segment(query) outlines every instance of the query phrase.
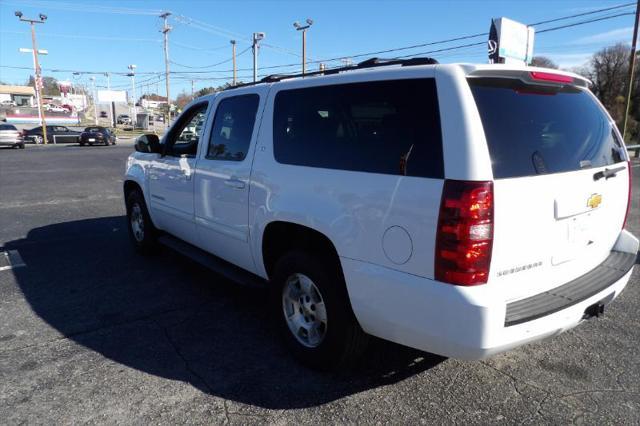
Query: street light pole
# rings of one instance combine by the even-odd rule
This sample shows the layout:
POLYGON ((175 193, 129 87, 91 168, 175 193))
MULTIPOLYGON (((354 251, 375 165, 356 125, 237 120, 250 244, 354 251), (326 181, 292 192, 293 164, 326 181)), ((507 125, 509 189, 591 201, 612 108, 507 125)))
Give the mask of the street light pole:
POLYGON ((237 83, 237 79, 236 58, 236 40, 231 40, 230 42, 232 46, 232 53, 233 73, 233 78, 232 82, 234 87, 237 83))
POLYGON ((128 74, 132 79, 132 86, 133 108, 133 115, 132 119, 134 130, 137 122, 137 115, 136 98, 135 77, 135 70, 137 66, 135 64, 131 64, 127 68, 132 71, 128 74))
POLYGON ((253 82, 257 82, 257 73, 258 61, 257 63, 258 57, 259 41, 265 37, 265 33, 259 32, 253 34, 252 40, 253 60, 253 82))
POLYGON ((168 124, 170 120, 171 111, 170 94, 170 75, 169 56, 168 37, 168 33, 171 31, 172 27, 168 25, 167 20, 171 13, 167 12, 163 12, 160 16, 164 21, 163 27, 161 31, 163 33, 164 47, 165 73, 166 96, 167 100, 167 116, 165 119, 165 123, 168 124))
POLYGON ((638 32, 640 21, 640 0, 637 1, 635 20, 632 43, 631 51, 631 55, 629 69, 629 79, 627 87, 627 95, 625 105, 625 113, 623 121, 623 140, 626 141, 626 137, 628 120, 631 96, 633 87, 633 81, 635 64, 636 54, 636 44, 638 36, 638 32))
POLYGON ((92 85, 93 101, 94 109, 95 125, 98 125, 97 103, 97 98, 95 84, 95 78, 94 76, 90 77, 90 78, 92 85))
POLYGON ((313 20, 307 17, 306 22, 307 25, 302 25, 298 22, 294 22, 293 26, 299 31, 302 31, 302 74, 304 75, 306 72, 306 32, 313 24, 313 20))
POLYGON ((46 120, 43 109, 41 87, 42 81, 41 70, 39 65, 37 44, 35 30, 35 23, 41 24, 45 22, 47 18, 47 16, 43 14, 39 14, 39 20, 23 18, 23 15, 21 11, 17 11, 13 14, 18 17, 20 21, 29 23, 31 28, 32 47, 35 72, 35 88, 38 106, 38 113, 43 135, 43 143, 48 144, 46 126, 46 120))

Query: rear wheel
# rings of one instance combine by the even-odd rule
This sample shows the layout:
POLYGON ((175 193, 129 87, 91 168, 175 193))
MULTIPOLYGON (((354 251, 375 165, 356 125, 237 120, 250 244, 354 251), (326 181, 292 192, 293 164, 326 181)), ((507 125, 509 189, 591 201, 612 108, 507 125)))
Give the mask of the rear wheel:
POLYGON ((341 369, 349 366, 360 357, 368 342, 368 337, 360 327, 351 309, 343 277, 337 260, 327 258, 321 255, 298 251, 293 251, 282 256, 276 264, 272 284, 271 305, 276 324, 286 344, 296 358, 302 363, 313 368, 323 370, 341 369))
POLYGON ((154 252, 157 247, 157 231, 152 222, 143 197, 139 190, 134 190, 129 193, 126 201, 128 229, 130 238, 136 250, 143 254, 148 254, 154 252))
POLYGON ((20 149, 24 149, 25 148, 25 144, 23 143, 21 143, 16 146, 20 149))
POLYGON ((33 136, 35 137, 33 138, 36 144, 42 144, 43 142, 43 136, 35 135, 37 136, 33 136))

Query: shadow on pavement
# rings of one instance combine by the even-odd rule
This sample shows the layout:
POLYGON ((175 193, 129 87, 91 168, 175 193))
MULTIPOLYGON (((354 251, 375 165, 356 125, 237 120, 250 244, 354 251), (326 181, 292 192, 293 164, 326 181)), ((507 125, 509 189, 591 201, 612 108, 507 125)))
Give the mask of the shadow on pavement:
POLYGON ((129 244, 124 217, 106 217, 51 225, 31 230, 26 238, 8 243, 4 249, 18 249, 27 266, 13 270, 20 287, 35 313, 62 334, 118 363, 160 377, 187 382, 203 391, 219 397, 271 409, 284 409, 314 406, 369 389, 399 381, 433 367, 445 359, 379 340, 374 341, 360 364, 349 373, 324 374, 311 371, 297 364, 284 350, 268 321, 265 291, 243 288, 228 282, 196 264, 172 252, 164 251, 153 257, 143 257, 135 253, 129 244))

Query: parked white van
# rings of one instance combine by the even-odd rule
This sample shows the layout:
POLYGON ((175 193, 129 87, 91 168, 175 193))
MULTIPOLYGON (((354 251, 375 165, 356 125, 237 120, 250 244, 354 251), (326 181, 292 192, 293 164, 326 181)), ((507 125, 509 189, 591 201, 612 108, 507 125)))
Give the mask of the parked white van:
POLYGON ((568 330, 586 319, 597 315, 623 291, 635 264, 639 241, 624 228, 630 202, 631 184, 628 155, 613 120, 591 92, 586 79, 563 71, 501 65, 440 64, 428 58, 404 61, 367 61, 357 66, 294 77, 273 76, 257 84, 245 85, 192 101, 161 141, 154 135, 141 136, 127 164, 124 189, 131 241, 142 252, 150 252, 159 242, 193 258, 235 281, 270 287, 272 312, 290 350, 307 365, 324 369, 347 365, 361 354, 370 335, 453 358, 479 359, 568 330), (188 132, 201 119, 204 123, 195 137, 188 132))

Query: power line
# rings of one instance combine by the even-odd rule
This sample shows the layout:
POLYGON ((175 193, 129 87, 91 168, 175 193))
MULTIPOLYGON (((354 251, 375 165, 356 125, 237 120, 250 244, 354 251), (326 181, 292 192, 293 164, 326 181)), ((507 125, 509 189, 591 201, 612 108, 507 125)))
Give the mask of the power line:
POLYGON ((159 10, 139 9, 123 7, 116 7, 91 4, 82 4, 82 7, 79 7, 78 3, 73 3, 49 1, 27 0, 23 0, 19 2, 9 1, 4 1, 3 3, 12 5, 37 7, 43 9, 47 8, 75 12, 84 12, 87 10, 94 12, 110 14, 141 15, 146 15, 155 16, 162 12, 159 10))
MULTIPOLYGON (((343 55, 338 57, 322 59, 314 61, 309 61, 309 63, 331 62, 340 60, 346 57, 356 57, 371 56, 379 54, 418 48, 419 47, 441 44, 470 39, 481 36, 485 36, 489 33, 479 33, 449 39, 403 47, 372 52, 362 53, 354 55, 343 55)), ((564 25, 538 30, 539 34, 611 19, 634 14, 636 12, 625 12, 576 22, 564 25)), ((635 3, 626 3, 628 4, 619 5, 584 13, 567 16, 539 22, 531 25, 540 25, 553 22, 575 18, 627 7, 635 3)), ((463 49, 477 46, 484 45, 484 41, 455 46, 451 46, 439 49, 399 56, 396 58, 404 58, 412 56, 424 55, 463 49)), ((114 75, 126 76, 127 73, 120 72, 98 71, 84 71, 61 69, 56 69, 42 68, 49 72, 78 72, 86 74, 102 74, 108 72, 114 75)), ((172 74, 183 74, 187 75, 200 74, 228 73, 232 70, 206 70, 202 71, 173 71, 172 74)), ((283 68, 299 66, 298 62, 289 64, 283 64, 261 67, 261 70, 283 68)), ((0 65, 3 68, 31 70, 29 67, 23 67, 0 65)), ((150 75, 157 76, 161 72, 155 72, 137 73, 140 75, 150 75)), ((237 71, 249 71, 253 68, 242 68, 237 71)), ((191 79, 205 79, 200 77, 191 77, 191 79)), ((226 60, 221 63, 226 63, 231 60, 226 60)), ((183 64, 175 64, 177 65, 184 66, 183 64)))
MULTIPOLYGON (((483 36, 488 36, 489 32, 484 32, 441 40, 401 47, 370 52, 347 55, 331 58, 307 61, 310 63, 320 63, 337 61, 346 57, 350 58, 369 57, 376 55, 406 50, 416 49, 416 48, 436 45, 471 39, 483 36)), ((620 5, 614 6, 583 13, 565 16, 561 17, 529 24, 530 26, 541 25, 548 23, 571 19, 578 17, 591 15, 631 6, 635 5, 635 3, 627 3, 620 5)), ((535 31, 538 33, 542 33, 556 30, 619 17, 635 13, 630 12, 607 16, 557 27, 535 31)), ((472 43, 459 46, 453 46, 452 48, 438 49, 420 53, 413 53, 409 55, 399 56, 401 58, 430 53, 437 53, 450 50, 481 45, 485 44, 484 40, 483 42, 472 43)), ((299 66, 298 63, 287 64, 262 67, 260 69, 272 69, 299 66)), ((230 72, 230 70, 212 70, 209 72, 230 72)), ((238 71, 248 71, 252 68, 245 68, 243 69, 238 69, 238 71)))
POLYGON ((601 21, 618 17, 631 15, 635 15, 635 11, 633 12, 627 12, 600 18, 596 18, 589 20, 579 22, 565 25, 546 29, 541 30, 536 32, 539 33, 537 34, 553 31, 572 27, 589 23, 601 21))
POLYGON ((172 45, 178 46, 184 48, 200 51, 216 51, 224 49, 225 49, 229 46, 227 44, 220 46, 209 48, 198 47, 178 42, 174 41, 170 41, 169 44, 172 45))
POLYGON ((600 9, 573 15, 567 17, 563 17, 547 20, 541 21, 536 23, 528 24, 531 26, 541 25, 545 24, 573 18, 585 16, 607 11, 634 6, 635 6, 636 2, 627 3, 600 9))
MULTIPOLYGON (((203 66, 193 66, 182 64, 172 61, 170 61, 172 64, 183 67, 193 69, 198 69, 209 68, 217 66, 226 63, 231 62, 234 58, 230 58, 225 60, 211 65, 203 66)), ((236 55, 236 57, 238 57, 247 52, 252 48, 248 47, 236 55)))
MULTIPOLYGON (((125 41, 146 42, 152 42, 157 43, 161 41, 160 39, 140 38, 115 37, 105 36, 83 35, 70 34, 48 33, 44 32, 40 35, 50 37, 70 38, 77 39, 100 40, 125 41)), ((0 33, 9 34, 23 35, 27 35, 30 33, 26 32, 5 30, 1 30, 0 33)))

